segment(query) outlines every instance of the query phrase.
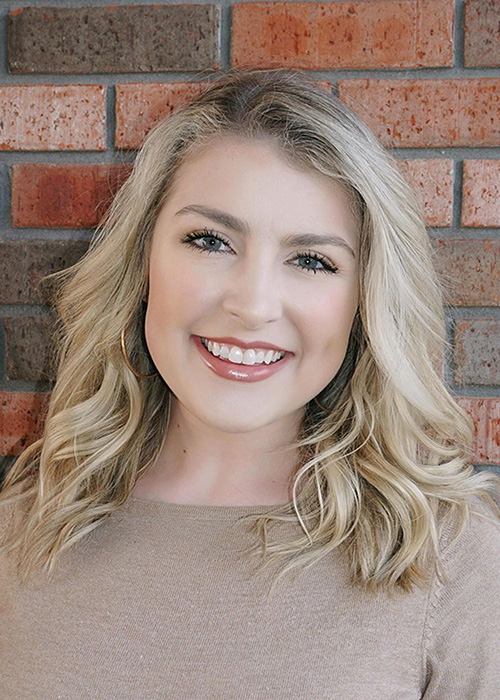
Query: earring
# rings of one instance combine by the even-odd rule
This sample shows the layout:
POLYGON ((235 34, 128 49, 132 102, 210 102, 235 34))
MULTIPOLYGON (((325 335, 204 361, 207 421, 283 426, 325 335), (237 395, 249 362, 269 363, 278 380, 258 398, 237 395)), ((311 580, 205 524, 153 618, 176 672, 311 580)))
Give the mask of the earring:
POLYGON ((157 372, 152 374, 146 375, 140 373, 136 371, 130 362, 127 353, 125 343, 125 328, 123 328, 121 334, 121 347, 123 356, 128 367, 133 372, 136 377, 141 378, 151 378, 156 376, 160 373, 157 372))

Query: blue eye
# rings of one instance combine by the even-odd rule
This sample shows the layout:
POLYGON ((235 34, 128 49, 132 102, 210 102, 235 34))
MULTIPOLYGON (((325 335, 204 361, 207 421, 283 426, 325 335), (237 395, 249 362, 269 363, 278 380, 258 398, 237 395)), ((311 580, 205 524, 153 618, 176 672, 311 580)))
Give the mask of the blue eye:
MULTIPOLYGON (((225 252, 220 250, 220 243, 230 247, 230 244, 217 232, 205 228, 201 231, 190 232, 181 242, 201 252, 206 252, 211 253, 216 252, 225 252), (203 239, 210 241, 211 247, 202 247, 195 242, 203 239)), ((330 263, 328 259, 314 252, 305 252, 297 254, 293 260, 298 260, 303 259, 318 262, 324 267, 319 268, 303 267, 298 268, 312 273, 323 272, 333 274, 338 273, 338 268, 330 263)))

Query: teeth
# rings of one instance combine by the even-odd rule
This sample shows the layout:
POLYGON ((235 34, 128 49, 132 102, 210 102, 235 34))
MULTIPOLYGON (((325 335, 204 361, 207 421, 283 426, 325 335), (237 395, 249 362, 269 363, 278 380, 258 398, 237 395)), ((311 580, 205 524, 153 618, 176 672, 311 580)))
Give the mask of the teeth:
POLYGON ((270 364, 279 360, 284 356, 285 351, 278 351, 259 349, 250 349, 244 350, 236 346, 230 346, 210 341, 202 337, 202 343, 212 354, 237 364, 253 365, 266 364, 270 364))

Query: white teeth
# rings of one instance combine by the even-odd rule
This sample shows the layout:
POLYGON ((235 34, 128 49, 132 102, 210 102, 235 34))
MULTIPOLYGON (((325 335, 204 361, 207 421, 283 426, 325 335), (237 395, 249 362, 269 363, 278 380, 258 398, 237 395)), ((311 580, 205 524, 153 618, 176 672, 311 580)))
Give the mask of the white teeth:
POLYGON ((215 342, 202 338, 202 343, 214 356, 218 356, 231 362, 238 364, 252 365, 267 364, 277 361, 283 357, 285 353, 284 351, 278 351, 259 349, 256 350, 252 349, 243 350, 237 346, 229 346, 215 342))

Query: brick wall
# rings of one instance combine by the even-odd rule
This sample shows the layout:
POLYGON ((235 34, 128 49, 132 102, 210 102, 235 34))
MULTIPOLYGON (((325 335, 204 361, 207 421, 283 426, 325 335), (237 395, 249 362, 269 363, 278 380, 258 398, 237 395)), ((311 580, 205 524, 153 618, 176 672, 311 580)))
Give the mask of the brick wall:
POLYGON ((304 70, 354 108, 401 161, 401 166, 422 199, 440 273, 453 283, 446 324, 454 349, 445 366, 445 379, 460 404, 472 415, 477 429, 473 460, 478 469, 500 470, 500 6, 499 0, 363 0, 359 2, 233 2, 184 4, 180 2, 113 0, 113 8, 101 0, 39 0, 12 2, 2 0, 0 8, 0 307, 3 320, 0 326, 0 468, 5 468, 39 434, 53 378, 50 341, 53 316, 48 304, 49 290, 37 284, 41 276, 74 263, 86 250, 94 227, 129 169, 135 150, 154 123, 201 89, 201 77, 225 67, 294 67, 304 70))

